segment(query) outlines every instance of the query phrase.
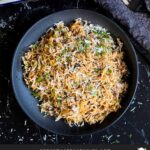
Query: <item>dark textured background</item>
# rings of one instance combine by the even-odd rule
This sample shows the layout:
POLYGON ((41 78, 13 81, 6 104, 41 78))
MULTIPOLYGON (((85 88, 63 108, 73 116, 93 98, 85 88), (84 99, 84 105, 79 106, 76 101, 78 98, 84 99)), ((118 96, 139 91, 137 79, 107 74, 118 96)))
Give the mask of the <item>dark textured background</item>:
MULTIPOLYGON (((55 144, 61 143, 66 144, 98 144, 102 143, 105 144, 109 143, 112 144, 116 143, 127 144, 150 144, 150 67, 146 60, 142 57, 138 50, 137 53, 140 72, 139 82, 137 91, 131 105, 123 117, 113 126, 103 132, 85 136, 75 137, 70 137, 57 135, 47 131, 41 128, 32 122, 24 113, 21 109, 16 100, 13 93, 11 85, 10 77, 11 63, 14 51, 17 44, 22 36, 27 30, 31 25, 41 18, 49 14, 60 10, 72 8, 81 8, 93 10, 103 14, 111 18, 111 15, 100 7, 92 0, 38 0, 34 0, 34 2, 31 1, 18 3, 2 6, 0 8, 0 143, 31 143, 29 144, 35 143, 42 144, 40 143, 55 144)), ((145 6, 141 3, 136 10, 146 12, 145 6)), ((141 48, 134 42, 135 48, 141 50, 141 48)), ((134 7, 132 2, 131 4, 132 8, 134 7)))

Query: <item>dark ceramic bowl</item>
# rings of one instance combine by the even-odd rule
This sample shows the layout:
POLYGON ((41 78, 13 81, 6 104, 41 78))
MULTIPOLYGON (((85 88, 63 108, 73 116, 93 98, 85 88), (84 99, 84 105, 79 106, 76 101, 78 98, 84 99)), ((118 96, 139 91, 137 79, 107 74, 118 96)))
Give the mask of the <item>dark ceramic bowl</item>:
POLYGON ((134 95, 137 85, 138 75, 138 71, 137 58, 133 47, 130 40, 122 29, 116 24, 109 19, 104 16, 92 11, 77 9, 69 9, 71 10, 66 10, 52 14, 42 19, 36 23, 28 30, 19 43, 15 52, 12 65, 12 79, 13 89, 17 100, 21 107, 24 111, 35 123, 44 128, 48 130, 58 134, 69 135, 77 135, 90 134, 94 132, 101 131, 106 128, 114 124, 124 114, 128 107, 134 95), (54 25, 54 23, 58 22, 62 20, 66 23, 68 23, 72 21, 77 18, 81 18, 85 20, 89 21, 94 24, 97 24, 107 29, 113 36, 118 37, 123 41, 125 49, 125 60, 127 64, 130 71, 130 75, 128 79, 129 87, 127 92, 121 103, 121 108, 115 113, 111 113, 101 124, 97 123, 93 125, 86 125, 82 127, 70 127, 62 120, 55 122, 54 117, 49 117, 45 118, 40 112, 37 106, 38 101, 33 97, 30 90, 28 89, 23 80, 23 76, 22 63, 21 58, 28 49, 28 46, 38 40, 46 31, 50 27, 54 25))

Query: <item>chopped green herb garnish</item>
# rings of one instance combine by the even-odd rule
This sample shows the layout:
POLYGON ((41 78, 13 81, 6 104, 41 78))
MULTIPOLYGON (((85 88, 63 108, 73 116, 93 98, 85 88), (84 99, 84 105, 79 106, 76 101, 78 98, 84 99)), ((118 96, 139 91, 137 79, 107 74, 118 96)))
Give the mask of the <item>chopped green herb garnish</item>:
POLYGON ((44 79, 43 78, 41 75, 40 77, 38 77, 36 81, 39 82, 40 82, 44 79))
POLYGON ((52 89, 50 93, 50 98, 52 98, 52 100, 55 96, 55 91, 52 89))
POLYGON ((34 49, 37 47, 37 44, 31 44, 30 47, 34 49))
POLYGON ((93 31, 94 34, 99 34, 98 30, 94 28, 93 31))
POLYGON ((107 31, 103 30, 101 30, 94 28, 93 31, 94 34, 97 34, 101 36, 99 37, 108 38, 109 38, 109 35, 107 31))
POLYGON ((91 45, 90 44, 85 42, 84 45, 85 48, 87 48, 91 45))
POLYGON ((60 97, 58 99, 57 97, 57 102, 60 106, 62 103, 62 98, 60 97))
POLYGON ((96 56, 100 56, 99 55, 106 51, 106 47, 102 46, 97 46, 95 49, 96 56))
POLYGON ((87 88, 89 91, 92 91, 93 88, 92 85, 88 85, 87 88))
POLYGON ((71 56, 67 56, 69 57, 66 57, 66 61, 69 62, 71 62, 72 58, 71 60, 71 56))
POLYGON ((90 45, 91 41, 86 39, 85 38, 84 42, 89 45, 90 45))
POLYGON ((77 82, 74 82, 73 85, 77 87, 77 86, 81 85, 77 82))
POLYGON ((97 95, 97 91, 95 90, 92 91, 92 96, 96 96, 97 95))
POLYGON ((48 81, 49 77, 49 73, 46 73, 45 76, 45 77, 48 81))
POLYGON ((38 65, 37 61, 35 61, 34 66, 36 69, 38 65))
POLYGON ((59 31, 56 30, 53 35, 54 38, 57 38, 59 35, 59 31))
POLYGON ((90 44, 83 40, 79 40, 78 43, 78 51, 80 52, 84 52, 90 45, 90 44))
POLYGON ((112 47, 108 47, 108 49, 107 47, 108 51, 112 52, 111 51, 113 50, 112 47))
POLYGON ((101 34, 104 38, 109 38, 109 36, 108 32, 104 31, 102 31, 101 34))
POLYGON ((63 49, 61 53, 63 55, 67 53, 67 49, 63 49))
POLYGON ((85 48, 81 46, 78 48, 79 53, 80 52, 84 52, 85 48))
POLYGON ((110 74, 112 73, 112 70, 109 68, 108 67, 107 73, 110 74))
POLYGON ((30 64, 26 63, 24 65, 26 70, 29 66, 29 65, 30 64))
POLYGON ((57 56, 56 60, 58 61, 56 62, 60 62, 62 59, 62 57, 61 56, 57 56))
POLYGON ((35 98, 39 97, 38 93, 34 92, 32 92, 32 94, 35 98))
POLYGON ((101 68, 94 68, 94 72, 99 73, 101 70, 101 68))

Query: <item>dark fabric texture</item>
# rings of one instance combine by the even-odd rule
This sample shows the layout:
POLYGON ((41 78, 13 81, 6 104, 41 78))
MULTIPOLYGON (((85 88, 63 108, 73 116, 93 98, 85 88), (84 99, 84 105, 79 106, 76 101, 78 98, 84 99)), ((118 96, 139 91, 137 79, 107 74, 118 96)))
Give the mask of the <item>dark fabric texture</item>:
MULTIPOLYGON (((123 0, 95 0, 98 4, 106 10, 112 15, 114 19, 117 19, 120 23, 121 24, 125 26, 130 34, 132 35, 133 39, 135 39, 143 48, 142 56, 143 55, 145 55, 146 59, 150 60, 150 14, 146 14, 135 12, 129 9, 122 1, 123 0)), ((145 0, 146 5, 148 10, 150 10, 150 0, 145 0)))
POLYGON ((150 0, 145 0, 146 6, 148 11, 150 12, 150 0))

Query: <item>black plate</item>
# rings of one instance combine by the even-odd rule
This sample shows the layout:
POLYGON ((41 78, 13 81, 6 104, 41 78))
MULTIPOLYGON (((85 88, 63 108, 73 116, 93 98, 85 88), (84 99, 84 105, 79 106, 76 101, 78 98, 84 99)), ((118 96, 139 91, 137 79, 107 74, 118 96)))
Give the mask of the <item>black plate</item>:
POLYGON ((12 82, 15 95, 20 105, 24 111, 35 123, 44 128, 55 133, 67 135, 76 135, 89 134, 98 131, 100 131, 111 125, 119 119, 123 114, 129 105, 132 99, 136 89, 138 76, 138 69, 137 60, 136 56, 135 51, 129 39, 123 30, 117 25, 109 19, 104 16, 92 11, 77 9, 72 9, 70 10, 66 10, 52 14, 42 19, 36 23, 28 30, 19 43, 13 58, 12 69, 12 82), (86 125, 82 127, 70 127, 62 120, 55 122, 54 118, 44 118, 40 112, 37 106, 38 101, 31 95, 31 91, 28 89, 23 80, 22 69, 22 63, 21 58, 27 50, 29 45, 38 40, 46 31, 49 27, 53 26, 53 24, 58 22, 62 20, 66 23, 68 23, 72 21, 77 18, 81 18, 91 22, 91 23, 98 24, 105 28, 116 37, 118 37, 124 42, 126 55, 126 61, 130 71, 129 84, 129 88, 127 93, 121 102, 122 108, 117 111, 116 113, 112 113, 105 119, 103 123, 99 124, 99 123, 92 125, 86 125))

